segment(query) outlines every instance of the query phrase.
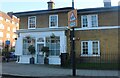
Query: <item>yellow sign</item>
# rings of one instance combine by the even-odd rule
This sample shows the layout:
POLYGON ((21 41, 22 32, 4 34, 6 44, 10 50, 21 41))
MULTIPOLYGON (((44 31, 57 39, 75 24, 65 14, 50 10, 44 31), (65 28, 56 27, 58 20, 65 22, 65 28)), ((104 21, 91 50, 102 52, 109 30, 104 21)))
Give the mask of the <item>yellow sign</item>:
POLYGON ((74 27, 78 26, 77 25, 77 10, 76 9, 69 12, 68 13, 68 26, 69 28, 74 27))

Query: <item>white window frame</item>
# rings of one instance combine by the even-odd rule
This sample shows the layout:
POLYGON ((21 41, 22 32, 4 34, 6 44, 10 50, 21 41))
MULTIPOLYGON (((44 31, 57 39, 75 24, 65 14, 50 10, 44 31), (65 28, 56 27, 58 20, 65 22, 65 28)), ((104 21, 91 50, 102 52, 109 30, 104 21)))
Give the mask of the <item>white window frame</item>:
POLYGON ((0 32, 0 37, 3 37, 3 32, 0 32))
POLYGON ((0 16, 0 20, 3 20, 3 18, 4 17, 0 16))
POLYGON ((100 42, 97 40, 93 40, 95 41, 88 40, 90 41, 81 41, 81 56, 100 56, 100 42), (83 54, 83 42, 88 42, 88 54, 83 54), (98 54, 93 54, 93 42, 98 42, 98 54))
POLYGON ((50 15, 49 18, 49 28, 57 28, 58 26, 58 15, 50 15), (55 26, 51 26, 51 17, 53 16, 57 16, 57 25, 55 26))
POLYGON ((82 28, 93 28, 92 23, 92 19, 91 21, 92 16, 96 16, 96 26, 94 27, 98 27, 98 15, 96 14, 93 14, 89 15, 82 15, 81 18, 81 22, 82 28), (88 21, 87 25, 88 23, 88 27, 83 27, 83 16, 87 16, 87 23, 88 21))
POLYGON ((16 32, 16 28, 13 28, 12 31, 15 32, 16 32))
POLYGON ((8 25, 7 30, 10 31, 10 27, 8 25))
POLYGON ((28 19, 28 29, 35 29, 36 27, 36 16, 29 16, 28 19), (31 17, 35 17, 35 27, 33 28, 30 27, 30 21, 29 21, 31 17))
POLYGON ((5 21, 10 23, 10 20, 9 19, 5 19, 7 20, 5 21))
POLYGON ((9 40, 10 38, 10 34, 8 33, 7 32, 6 36, 9 40))
POLYGON ((59 56, 60 54, 60 36, 55 36, 59 38, 58 41, 59 41, 58 45, 56 42, 54 43, 51 43, 51 39, 52 40, 55 40, 55 38, 52 39, 51 37, 47 37, 46 38, 46 46, 49 47, 53 46, 51 45, 54 44, 56 46, 58 46, 59 43, 59 49, 58 47, 56 48, 57 47, 51 48, 49 48, 50 52, 49 51, 49 56, 59 56), (48 42, 47 44, 47 39, 48 38, 48 40, 50 40, 49 44, 48 42), (51 50, 54 50, 54 54, 53 51, 51 54, 51 50), (59 51, 59 53, 56 52, 59 51), (48 46, 48 45, 49 45, 50 46, 48 46), (52 55, 52 53, 53 53, 53 54, 52 55))
POLYGON ((1 22, 0 27, 0 29, 4 29, 4 26, 1 22))

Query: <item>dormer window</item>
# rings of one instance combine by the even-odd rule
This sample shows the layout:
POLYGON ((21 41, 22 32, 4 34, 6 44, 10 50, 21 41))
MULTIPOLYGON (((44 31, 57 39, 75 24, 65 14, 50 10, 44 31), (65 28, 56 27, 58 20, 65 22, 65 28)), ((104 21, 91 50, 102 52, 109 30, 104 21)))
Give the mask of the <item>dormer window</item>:
POLYGON ((36 27, 36 16, 32 16, 28 17, 28 29, 35 29, 36 27))
POLYGON ((50 15, 49 18, 49 27, 52 28, 58 27, 58 15, 50 15))

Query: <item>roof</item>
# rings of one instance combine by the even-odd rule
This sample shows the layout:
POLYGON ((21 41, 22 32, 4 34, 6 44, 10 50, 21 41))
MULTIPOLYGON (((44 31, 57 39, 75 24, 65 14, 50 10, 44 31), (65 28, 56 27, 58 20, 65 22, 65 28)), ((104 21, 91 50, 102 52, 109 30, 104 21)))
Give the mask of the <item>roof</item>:
MULTIPOLYGON (((64 7, 66 8, 62 8, 47 10, 41 10, 31 11, 21 12, 13 13, 14 15, 18 17, 22 16, 31 15, 41 14, 54 13, 67 12, 68 12, 74 8, 70 7, 64 7)), ((103 7, 93 8, 79 9, 76 11, 79 13, 89 13, 102 12, 115 11, 116 11, 120 10, 120 8, 119 10, 120 6, 113 6, 109 7, 103 7)))
POLYGON ((14 13, 12 14, 18 17, 20 16, 33 15, 40 14, 53 13, 66 12, 70 12, 68 11, 72 10, 72 7, 66 7, 64 8, 60 8, 48 10, 40 10, 32 11, 20 12, 14 13))
POLYGON ((77 12, 82 14, 83 13, 90 13, 103 12, 116 11, 120 10, 120 8, 119 10, 120 6, 112 6, 110 7, 104 7, 92 8, 80 9, 77 10, 77 12))

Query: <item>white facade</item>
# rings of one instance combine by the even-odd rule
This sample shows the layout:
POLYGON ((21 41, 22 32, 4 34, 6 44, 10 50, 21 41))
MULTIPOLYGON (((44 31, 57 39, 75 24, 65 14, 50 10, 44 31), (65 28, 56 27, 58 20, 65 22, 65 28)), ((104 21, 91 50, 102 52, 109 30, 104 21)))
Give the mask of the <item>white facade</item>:
MULTIPOLYGON (((50 30, 48 27, 47 30, 41 28, 39 31, 39 29, 33 30, 26 30, 28 31, 24 30, 20 30, 18 31, 19 35, 19 36, 16 42, 15 53, 19 58, 19 61, 16 62, 21 63, 29 63, 31 56, 32 55, 24 55, 23 52, 23 38, 26 38, 24 37, 29 36, 34 37, 35 41, 35 46, 36 52, 34 56, 35 58, 35 63, 38 64, 44 64, 44 57, 40 58, 38 58, 38 54, 39 55, 41 54, 37 52, 38 48, 38 45, 41 44, 45 46, 46 46, 46 37, 50 37, 53 33, 55 36, 59 36, 60 38, 60 54, 63 53, 66 53, 66 39, 65 32, 65 28, 59 29, 61 28, 58 28, 54 30, 55 29, 50 30), (39 38, 43 38, 44 40, 44 42, 37 42, 37 38, 38 40, 39 38)), ((58 56, 59 55, 55 56, 51 56, 50 54, 49 59, 49 64, 61 64, 61 62, 60 55, 58 56)))

